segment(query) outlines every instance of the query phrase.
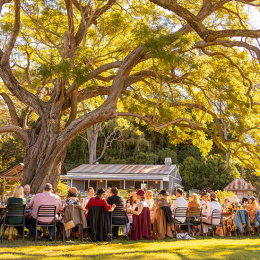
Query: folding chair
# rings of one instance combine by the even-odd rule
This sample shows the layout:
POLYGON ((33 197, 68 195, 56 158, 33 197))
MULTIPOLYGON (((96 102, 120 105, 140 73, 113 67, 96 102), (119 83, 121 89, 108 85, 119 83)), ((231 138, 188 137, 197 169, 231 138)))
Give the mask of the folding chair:
POLYGON ((187 217, 187 207, 177 207, 178 208, 175 208, 174 213, 174 217, 173 218, 174 222, 174 226, 175 238, 177 234, 176 230, 176 226, 180 226, 184 225, 188 226, 187 217), (177 220, 179 219, 176 218, 185 218, 185 222, 183 223, 177 220))
MULTIPOLYGON (((55 220, 56 212, 56 206, 52 205, 43 205, 38 208, 36 223, 31 223, 31 226, 34 225, 36 226, 35 243, 36 243, 37 239, 37 228, 40 227, 49 227, 53 226, 55 229, 54 236, 55 234, 55 243, 57 242, 56 225, 56 218, 55 220), (53 220, 51 223, 47 224, 39 222, 38 218, 44 217, 53 218, 53 220)), ((30 227, 29 241, 31 237, 31 228, 30 227)))
POLYGON ((207 225, 211 225, 212 229, 212 235, 214 238, 214 227, 218 226, 222 226, 224 238, 225 238, 224 224, 223 221, 222 211, 217 209, 214 209, 212 212, 211 218, 211 222, 210 224, 203 222, 203 224, 207 225))
MULTIPOLYGON (((82 223, 78 223, 78 225, 77 223, 73 229, 72 227, 73 233, 73 241, 75 238, 75 228, 78 227, 79 227, 80 231, 80 236, 82 243, 83 241, 83 225, 82 223)), ((65 242, 65 227, 63 223, 63 235, 62 233, 63 237, 63 242, 65 242)), ((69 209, 68 208, 71 206, 68 207, 67 205, 64 209, 65 211, 69 209)), ((78 209, 73 209, 76 210, 78 209)))
POLYGON ((204 239, 203 226, 202 220, 201 209, 199 208, 193 207, 189 209, 187 219, 189 231, 189 236, 190 234, 190 226, 192 225, 196 225, 201 227, 201 231, 203 235, 203 239, 204 239))
MULTIPOLYGON (((4 215, 3 222, 3 227, 1 243, 3 243, 3 242, 5 227, 16 226, 21 226, 23 231, 23 244, 24 242, 24 236, 25 218, 25 205, 21 204, 20 204, 15 203, 7 205, 7 207, 4 215), (6 217, 22 217, 22 223, 20 224, 7 224, 6 221, 6 217)), ((18 233, 17 235, 17 241, 18 239, 18 233)))
MULTIPOLYGON (((125 227, 127 231, 127 225, 128 218, 127 213, 127 212, 120 208, 114 208, 116 209, 112 212, 111 213, 111 229, 112 231, 112 226, 123 227, 125 227), (113 224, 113 220, 120 220, 118 219, 122 220, 122 223, 125 223, 123 224, 113 224)), ((128 233, 128 231, 127 234, 127 241, 129 240, 128 233)), ((112 240, 112 235, 113 235, 111 231, 111 242, 112 240)))

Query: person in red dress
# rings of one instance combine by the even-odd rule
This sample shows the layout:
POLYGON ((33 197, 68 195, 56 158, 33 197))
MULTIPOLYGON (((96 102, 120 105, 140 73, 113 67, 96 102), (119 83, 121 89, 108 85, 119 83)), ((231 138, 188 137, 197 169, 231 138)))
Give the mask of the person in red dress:
POLYGON ((109 211, 109 212, 113 211, 116 207, 115 203, 114 205, 113 203, 112 207, 109 205, 105 199, 105 190, 103 188, 99 188, 97 192, 95 197, 91 198, 87 204, 85 208, 86 210, 86 217, 87 219, 87 214, 90 207, 95 206, 102 206, 104 207, 106 212, 109 211))

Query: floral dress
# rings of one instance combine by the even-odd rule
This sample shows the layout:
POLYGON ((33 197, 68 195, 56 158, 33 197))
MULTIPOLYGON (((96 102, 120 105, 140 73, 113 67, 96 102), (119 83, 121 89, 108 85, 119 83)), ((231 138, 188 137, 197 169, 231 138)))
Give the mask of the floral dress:
POLYGON ((232 203, 226 210, 226 212, 231 214, 231 216, 224 220, 224 224, 228 231, 235 231, 234 218, 236 212, 240 209, 241 209, 241 206, 238 204, 234 204, 232 203))

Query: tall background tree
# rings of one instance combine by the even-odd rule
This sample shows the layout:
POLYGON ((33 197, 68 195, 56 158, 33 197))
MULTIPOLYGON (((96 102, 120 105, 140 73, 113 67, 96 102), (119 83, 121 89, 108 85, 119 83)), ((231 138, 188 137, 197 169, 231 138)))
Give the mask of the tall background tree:
POLYGON ((198 147, 204 156, 210 152, 214 143, 218 148, 240 160, 242 164, 259 168, 259 93, 255 87, 259 80, 259 69, 260 51, 255 41, 260 35, 259 30, 252 29, 248 23, 247 5, 257 5, 257 1, 249 0, 190 1, 156 0, 141 2, 136 1, 128 2, 112 0, 106 1, 51 0, 33 1, 15 1, 1 1, 1 31, 0 74, 2 81, 2 96, 10 114, 10 124, 0 126, 0 133, 13 132, 20 136, 25 143, 24 172, 23 184, 28 183, 32 185, 32 192, 38 192, 47 181, 57 185, 68 144, 84 130, 96 124, 117 117, 134 117, 158 131, 167 131, 171 142, 175 144, 189 140, 198 147), (81 103, 83 100, 89 106, 96 104, 93 110, 86 112, 81 103), (23 108, 18 112, 15 102, 23 108))

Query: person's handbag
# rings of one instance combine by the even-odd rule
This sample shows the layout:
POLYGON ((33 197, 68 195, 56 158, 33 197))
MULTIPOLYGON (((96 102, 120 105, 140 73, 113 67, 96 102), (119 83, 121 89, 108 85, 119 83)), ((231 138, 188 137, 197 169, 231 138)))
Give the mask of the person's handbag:
POLYGON ((65 223, 64 221, 64 225, 65 231, 71 229, 75 227, 74 220, 73 222, 74 218, 74 206, 73 204, 72 211, 72 220, 69 221, 65 223))
POLYGON ((224 236, 223 231, 223 230, 222 226, 218 226, 217 230, 216 231, 216 235, 219 236, 223 237, 224 236))

